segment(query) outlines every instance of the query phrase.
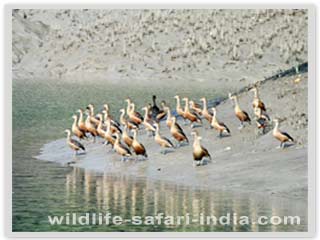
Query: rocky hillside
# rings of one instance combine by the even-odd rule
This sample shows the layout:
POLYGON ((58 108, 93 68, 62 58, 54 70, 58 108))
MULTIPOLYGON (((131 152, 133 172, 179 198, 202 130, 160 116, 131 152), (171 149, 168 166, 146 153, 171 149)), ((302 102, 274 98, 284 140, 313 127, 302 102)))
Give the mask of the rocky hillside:
POLYGON ((12 45, 13 53, 13 74, 15 79, 60 79, 72 81, 89 80, 102 80, 112 82, 156 83, 160 81, 166 83, 185 80, 211 83, 217 86, 232 86, 241 87, 303 62, 307 61, 307 10, 156 10, 83 10, 14 10, 13 15, 13 41, 12 45))

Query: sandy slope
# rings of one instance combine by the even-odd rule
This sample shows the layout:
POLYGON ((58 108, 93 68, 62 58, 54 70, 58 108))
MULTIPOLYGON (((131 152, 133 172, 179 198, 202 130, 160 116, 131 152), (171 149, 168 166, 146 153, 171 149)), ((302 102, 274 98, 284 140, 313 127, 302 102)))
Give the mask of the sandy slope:
POLYGON ((187 80, 215 85, 218 89, 222 87, 238 89, 300 63, 307 61, 307 12, 303 10, 171 10, 121 10, 115 11, 105 10, 30 10, 13 11, 13 70, 14 78, 26 79, 58 79, 72 81, 92 81, 92 79, 113 82, 129 82, 151 84, 158 82, 170 83, 174 80, 180 82, 187 80))
MULTIPOLYGON (((101 172, 129 175, 154 179, 159 179, 180 184, 208 189, 219 189, 240 192, 252 192, 296 199, 307 199, 308 176, 307 169, 307 124, 308 120, 307 103, 307 74, 303 74, 297 84, 294 80, 299 76, 287 77, 273 81, 269 81, 260 86, 260 94, 267 107, 269 113, 272 118, 276 117, 282 119, 280 128, 286 131, 296 139, 297 144, 284 150, 277 149, 278 143, 272 136, 272 132, 262 135, 257 134, 255 124, 246 127, 240 131, 238 127, 239 123, 234 115, 232 103, 228 100, 222 103, 217 107, 219 120, 225 122, 231 130, 232 136, 219 139, 215 130, 209 129, 206 121, 204 127, 197 128, 203 139, 203 144, 209 151, 215 161, 204 166, 192 167, 192 146, 183 146, 164 156, 159 153, 159 148, 152 138, 147 137, 143 129, 139 134, 140 141, 146 146, 149 157, 148 161, 135 161, 121 162, 119 156, 109 150, 110 147, 106 147, 99 144, 86 143, 87 154, 73 158, 72 153, 65 143, 65 139, 61 139, 44 146, 38 158, 44 160, 57 162, 64 164, 74 160, 76 166, 101 172)), ((252 92, 245 92, 239 96, 240 106, 253 117, 251 102, 253 96, 252 92)), ((180 122, 190 140, 192 139, 190 126, 185 126, 180 122)), ((162 135, 170 136, 164 122, 161 126, 162 135)))

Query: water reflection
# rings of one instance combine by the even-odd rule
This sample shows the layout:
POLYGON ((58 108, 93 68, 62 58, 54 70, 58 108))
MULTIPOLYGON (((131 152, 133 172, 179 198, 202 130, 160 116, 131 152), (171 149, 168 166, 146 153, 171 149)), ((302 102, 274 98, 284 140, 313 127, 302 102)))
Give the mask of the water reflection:
MULTIPOLYGON (((169 184, 164 182, 156 182, 133 178, 125 176, 112 176, 105 174, 101 175, 74 167, 66 176, 66 200, 68 205, 75 205, 81 192, 83 195, 84 208, 78 213, 91 212, 99 212, 104 213, 109 210, 113 215, 118 215, 124 218, 128 218, 139 215, 143 217, 163 213, 167 216, 185 216, 190 213, 190 219, 194 218, 198 219, 201 214, 206 216, 213 215, 218 217, 230 213, 239 216, 247 216, 255 222, 259 216, 265 216, 270 217, 274 215, 280 216, 293 215, 300 215, 302 225, 298 226, 286 225, 261 225, 250 223, 248 225, 232 224, 230 226, 216 225, 202 225, 199 223, 194 223, 188 226, 185 222, 180 226, 160 226, 163 228, 181 231, 280 231, 306 231, 305 219, 306 220, 307 209, 303 208, 303 204, 296 203, 282 199, 260 198, 246 195, 239 195, 223 192, 215 192, 194 188, 190 189, 183 186, 169 184), (95 205, 95 209, 91 208, 95 205)), ((130 223, 126 227, 131 228, 130 223)))

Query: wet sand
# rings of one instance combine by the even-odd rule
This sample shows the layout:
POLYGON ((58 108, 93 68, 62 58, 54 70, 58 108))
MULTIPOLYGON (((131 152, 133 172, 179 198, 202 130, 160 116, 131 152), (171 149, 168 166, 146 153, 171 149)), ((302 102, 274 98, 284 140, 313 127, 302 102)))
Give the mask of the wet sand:
MULTIPOLYGON (((308 82, 306 73, 299 76, 284 77, 275 81, 268 81, 260 86, 260 96, 266 105, 271 118, 281 118, 280 129, 287 132, 296 140, 296 144, 285 149, 278 149, 279 142, 272 137, 272 130, 261 136, 257 131, 255 122, 240 130, 238 129, 239 123, 234 114, 233 105, 229 99, 217 106, 217 115, 219 120, 227 124, 231 131, 231 137, 218 138, 218 133, 213 129, 209 129, 208 123, 204 120, 204 127, 195 128, 203 138, 202 143, 209 151, 214 161, 202 166, 193 167, 192 152, 192 141, 190 125, 184 126, 182 120, 178 120, 190 140, 191 145, 180 147, 165 155, 160 153, 160 148, 150 136, 149 138, 143 129, 139 131, 138 138, 146 147, 149 157, 146 161, 129 160, 123 163, 120 157, 110 150, 110 146, 104 146, 101 141, 96 143, 84 142, 88 153, 74 157, 72 151, 66 146, 65 139, 60 139, 44 145, 38 159, 55 162, 66 165, 70 162, 75 166, 96 171, 119 175, 127 175, 158 180, 162 180, 192 187, 215 190, 225 190, 234 192, 264 194, 294 199, 307 200, 308 184, 308 178, 307 165, 308 161, 307 150, 307 123, 308 119, 307 104, 307 90, 308 82)), ((253 118, 252 104, 253 92, 243 92, 239 97, 240 106, 253 118)), ((166 125, 162 121, 161 126, 161 134, 172 139, 166 125)))

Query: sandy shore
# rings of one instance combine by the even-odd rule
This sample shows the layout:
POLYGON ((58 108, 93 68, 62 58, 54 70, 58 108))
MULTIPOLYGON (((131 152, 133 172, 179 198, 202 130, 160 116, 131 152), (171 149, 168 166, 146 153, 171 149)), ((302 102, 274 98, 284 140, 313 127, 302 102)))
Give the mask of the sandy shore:
MULTIPOLYGON (((283 150, 276 147, 280 144, 272 136, 271 130, 264 135, 258 135, 255 123, 240 130, 238 129, 239 123, 234 114, 233 106, 230 100, 221 103, 217 108, 219 119, 227 124, 231 131, 232 137, 218 138, 215 130, 209 128, 208 124, 205 120, 204 127, 197 128, 203 139, 202 143, 209 151, 213 158, 213 162, 203 166, 197 167, 192 167, 192 146, 183 146, 164 156, 160 153, 160 149, 153 139, 147 136, 144 130, 139 131, 138 139, 146 146, 149 157, 147 161, 140 161, 130 160, 126 162, 121 162, 119 156, 111 151, 109 146, 104 146, 100 143, 85 143, 87 150, 87 154, 74 157, 72 151, 65 145, 65 139, 60 139, 44 145, 38 158, 43 160, 56 162, 64 165, 71 161, 75 161, 74 165, 83 168, 99 172, 106 172, 112 174, 133 176, 166 181, 179 184, 207 189, 264 194, 289 198, 306 200, 308 188, 307 156, 307 123, 308 119, 307 104, 307 90, 308 82, 306 73, 300 76, 285 77, 274 81, 269 81, 260 86, 260 94, 271 117, 282 119, 280 129, 288 132, 296 140, 296 144, 283 150)), ((253 92, 244 92, 239 96, 240 106, 253 117, 252 104, 253 92)), ((164 121, 161 125, 161 133, 165 136, 171 138, 164 121)), ((193 139, 190 135, 191 130, 190 126, 185 126, 180 122, 190 140, 193 139)))
POLYGON ((272 9, 250 10, 225 10, 221 9, 203 10, 182 9, 144 10, 55 10, 25 9, 13 12, 13 76, 17 79, 38 79, 82 82, 99 81, 114 83, 154 84, 159 82, 170 84, 174 81, 182 84, 186 81, 204 84, 213 84, 217 89, 230 88, 235 90, 307 61, 307 10, 272 9))

